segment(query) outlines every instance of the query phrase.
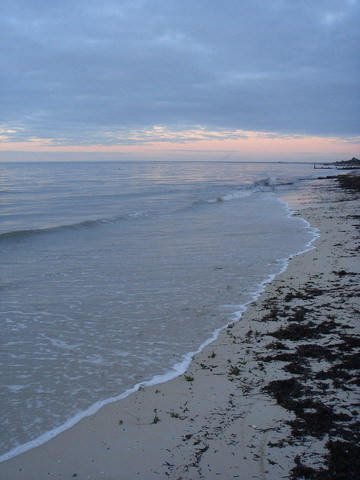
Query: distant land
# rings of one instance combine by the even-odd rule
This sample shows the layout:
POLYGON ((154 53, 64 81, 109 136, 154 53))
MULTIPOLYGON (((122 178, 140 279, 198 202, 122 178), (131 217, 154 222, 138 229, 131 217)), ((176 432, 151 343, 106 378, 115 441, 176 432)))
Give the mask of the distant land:
POLYGON ((344 160, 335 162, 334 161, 335 165, 343 166, 347 165, 356 166, 360 166, 360 160, 354 157, 350 160, 344 160))
POLYGON ((360 167, 360 160, 354 157, 350 160, 346 160, 338 161, 332 163, 328 163, 314 164, 314 169, 329 169, 334 168, 334 166, 339 170, 359 169, 360 167))

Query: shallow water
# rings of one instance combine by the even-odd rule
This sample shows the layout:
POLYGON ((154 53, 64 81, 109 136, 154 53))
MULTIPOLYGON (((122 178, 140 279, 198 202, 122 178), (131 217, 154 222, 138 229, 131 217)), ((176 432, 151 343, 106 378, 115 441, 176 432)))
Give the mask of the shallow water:
POLYGON ((194 352, 213 339, 226 324, 239 318, 246 305, 264 288, 264 284, 285 268, 289 257, 307 249, 316 234, 303 219, 290 216, 288 207, 280 198, 290 198, 303 179, 313 176, 312 165, 271 164, 145 163, 4 164, 2 170, 1 190, 3 219, 0 240, 2 263, 1 298, 2 347, 0 360, 1 376, 1 453, 16 453, 31 446, 38 437, 44 440, 110 400, 126 394, 138 384, 151 381, 156 375, 163 375, 162 380, 181 373, 194 352))

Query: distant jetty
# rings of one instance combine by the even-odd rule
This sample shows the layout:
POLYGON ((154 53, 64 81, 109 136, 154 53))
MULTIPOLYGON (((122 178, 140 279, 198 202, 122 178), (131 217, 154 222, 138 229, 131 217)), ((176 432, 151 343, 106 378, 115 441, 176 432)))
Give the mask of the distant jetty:
POLYGON ((339 170, 348 170, 359 169, 360 167, 360 160, 354 157, 352 159, 348 160, 339 161, 332 163, 330 163, 314 164, 314 169, 331 169, 335 168, 339 170))

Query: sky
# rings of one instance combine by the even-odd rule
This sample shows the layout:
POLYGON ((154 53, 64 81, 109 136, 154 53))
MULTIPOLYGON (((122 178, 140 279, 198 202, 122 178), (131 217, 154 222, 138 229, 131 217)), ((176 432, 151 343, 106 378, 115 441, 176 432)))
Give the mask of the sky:
POLYGON ((360 0, 46 0, 0 0, 0 160, 166 159, 251 161, 256 160, 322 161, 347 159, 360 154, 360 37, 360 0))

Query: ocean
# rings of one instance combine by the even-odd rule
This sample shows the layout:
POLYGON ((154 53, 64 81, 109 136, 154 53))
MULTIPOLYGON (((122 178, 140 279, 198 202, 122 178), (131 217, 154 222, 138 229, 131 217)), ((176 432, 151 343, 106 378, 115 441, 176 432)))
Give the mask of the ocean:
POLYGON ((303 186, 319 172, 310 164, 210 162, 145 162, 1 163, 1 216, 0 245, 1 265, 0 446, 0 461, 46 441, 107 403, 125 397, 143 385, 160 383, 183 373, 194 354, 215 339, 220 331, 231 322, 240 321, 242 312, 263 290, 268 282, 285 269, 289 258, 309 249, 318 233, 304 220, 291 214, 291 208, 304 201, 307 190, 303 186))

